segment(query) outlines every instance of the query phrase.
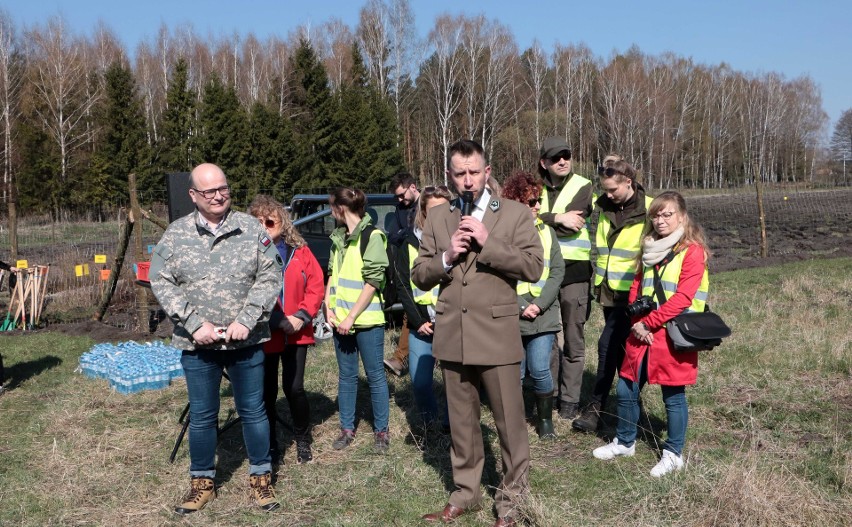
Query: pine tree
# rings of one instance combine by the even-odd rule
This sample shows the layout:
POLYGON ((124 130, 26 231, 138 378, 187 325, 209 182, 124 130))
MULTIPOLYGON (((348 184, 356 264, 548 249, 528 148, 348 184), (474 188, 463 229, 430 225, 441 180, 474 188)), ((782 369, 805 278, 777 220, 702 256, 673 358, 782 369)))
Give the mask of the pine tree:
POLYGON ((247 185, 248 195, 252 196, 260 191, 269 193, 281 200, 288 198, 295 181, 291 168, 295 155, 292 128, 289 121, 260 102, 253 104, 249 124, 249 150, 248 163, 249 177, 247 185))
POLYGON ((160 154, 159 164, 164 172, 189 172, 193 167, 193 161, 191 149, 191 140, 196 126, 194 114, 195 104, 193 96, 188 87, 188 70, 186 61, 181 57, 176 64, 166 94, 166 100, 167 108, 164 113, 162 127, 161 139, 159 148, 160 154))
POLYGON ((336 157, 333 153, 338 148, 333 139, 338 126, 336 113, 337 103, 332 97, 329 86, 327 72, 308 41, 302 38, 293 58, 293 100, 295 109, 293 122, 296 141, 296 156, 292 171, 299 176, 296 185, 299 190, 308 189, 322 189, 341 185, 341 174, 333 172, 333 161, 336 157))
POLYGON ((344 183, 369 191, 382 191, 393 174, 402 170, 402 160, 396 138, 398 129, 393 108, 370 80, 357 44, 352 47, 353 64, 350 80, 342 89, 340 111, 340 133, 337 143, 342 149, 338 170, 344 175, 344 183))
POLYGON ((245 190, 248 180, 248 169, 247 165, 248 143, 247 137, 248 120, 233 88, 225 88, 218 76, 213 75, 205 87, 199 119, 199 131, 195 148, 193 152, 195 163, 209 162, 217 164, 226 174, 233 189, 237 191, 245 190))
POLYGON ((82 197, 83 201, 82 205, 99 204, 105 205, 121 196, 127 196, 127 175, 134 171, 142 184, 139 188, 148 188, 150 184, 149 155, 145 134, 145 127, 141 103, 137 93, 135 81, 130 70, 118 63, 113 63, 105 74, 106 98, 101 116, 102 140, 90 166, 90 174, 84 181, 82 197))

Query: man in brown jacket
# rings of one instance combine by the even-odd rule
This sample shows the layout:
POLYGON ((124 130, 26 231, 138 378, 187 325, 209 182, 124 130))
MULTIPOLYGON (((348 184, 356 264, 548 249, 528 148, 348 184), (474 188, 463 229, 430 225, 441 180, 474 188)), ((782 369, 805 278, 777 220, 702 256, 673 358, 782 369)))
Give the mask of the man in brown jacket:
POLYGON ((491 194, 487 187, 490 173, 482 147, 474 141, 463 140, 451 145, 448 155, 447 173, 457 194, 472 193, 473 206, 469 215, 462 215, 463 206, 460 200, 432 209, 427 217, 419 252, 411 274, 413 282, 423 291, 441 285, 436 311, 433 354, 441 363, 447 396, 452 439, 451 458, 455 488, 443 510, 422 517, 427 521, 449 523, 465 512, 479 508, 482 497, 480 485, 484 462, 484 448, 480 425, 479 387, 484 384, 497 428, 505 474, 495 494, 496 527, 516 526, 518 500, 528 489, 529 446, 518 367, 523 355, 520 333, 516 286, 518 280, 534 282, 543 272, 543 250, 527 207, 491 194))

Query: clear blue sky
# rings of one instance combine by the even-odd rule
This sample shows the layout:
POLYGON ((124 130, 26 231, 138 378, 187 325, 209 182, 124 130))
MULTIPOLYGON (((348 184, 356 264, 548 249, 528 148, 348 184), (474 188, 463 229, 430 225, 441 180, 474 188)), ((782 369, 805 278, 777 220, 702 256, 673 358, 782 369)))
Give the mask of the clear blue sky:
MULTIPOLYGON (((645 53, 654 54, 670 51, 706 64, 728 63, 737 70, 755 72, 778 71, 790 79, 807 73, 821 88, 823 107, 830 117, 828 135, 842 112, 852 107, 852 1, 848 0, 703 0, 628 1, 504 0, 456 2, 448 0, 411 0, 418 32, 423 36, 432 26, 436 15, 443 13, 475 15, 482 13, 511 27, 521 50, 530 46, 536 37, 547 50, 555 43, 585 43, 597 56, 606 58, 635 44, 645 53)), ((50 15, 63 14, 73 30, 90 34, 99 18, 112 28, 132 52, 139 40, 153 37, 163 21, 173 28, 190 21, 199 35, 254 32, 260 38, 276 33, 282 37, 301 24, 316 26, 335 16, 354 29, 363 0, 205 0, 0 0, 0 5, 9 12, 18 28, 46 21, 50 15)))

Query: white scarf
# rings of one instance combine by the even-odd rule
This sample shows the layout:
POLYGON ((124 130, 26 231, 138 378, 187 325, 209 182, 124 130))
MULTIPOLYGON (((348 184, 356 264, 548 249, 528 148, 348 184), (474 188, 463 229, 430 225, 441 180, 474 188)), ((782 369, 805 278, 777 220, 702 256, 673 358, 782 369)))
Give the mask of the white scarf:
POLYGON ((680 240, 684 233, 683 225, 669 235, 663 238, 655 239, 651 236, 645 237, 642 243, 642 261, 645 266, 652 266, 657 264, 665 258, 670 253, 672 249, 680 240))

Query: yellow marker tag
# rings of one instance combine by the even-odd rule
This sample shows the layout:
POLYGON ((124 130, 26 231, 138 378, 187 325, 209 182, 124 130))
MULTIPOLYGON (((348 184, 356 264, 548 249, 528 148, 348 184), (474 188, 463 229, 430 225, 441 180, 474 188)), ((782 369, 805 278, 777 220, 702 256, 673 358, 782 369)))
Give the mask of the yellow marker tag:
POLYGON ((78 277, 82 277, 83 275, 83 265, 75 265, 75 276, 78 277))
POLYGON ((106 255, 98 254, 97 253, 94 257, 94 263, 103 264, 107 263, 106 262, 106 255))
POLYGON ((83 270, 83 273, 85 276, 89 276, 90 274, 89 268, 88 264, 83 264, 82 266, 83 270))
POLYGON ((27 269, 28 267, 28 261, 26 260, 17 260, 15 267, 16 267, 20 269, 27 269))

